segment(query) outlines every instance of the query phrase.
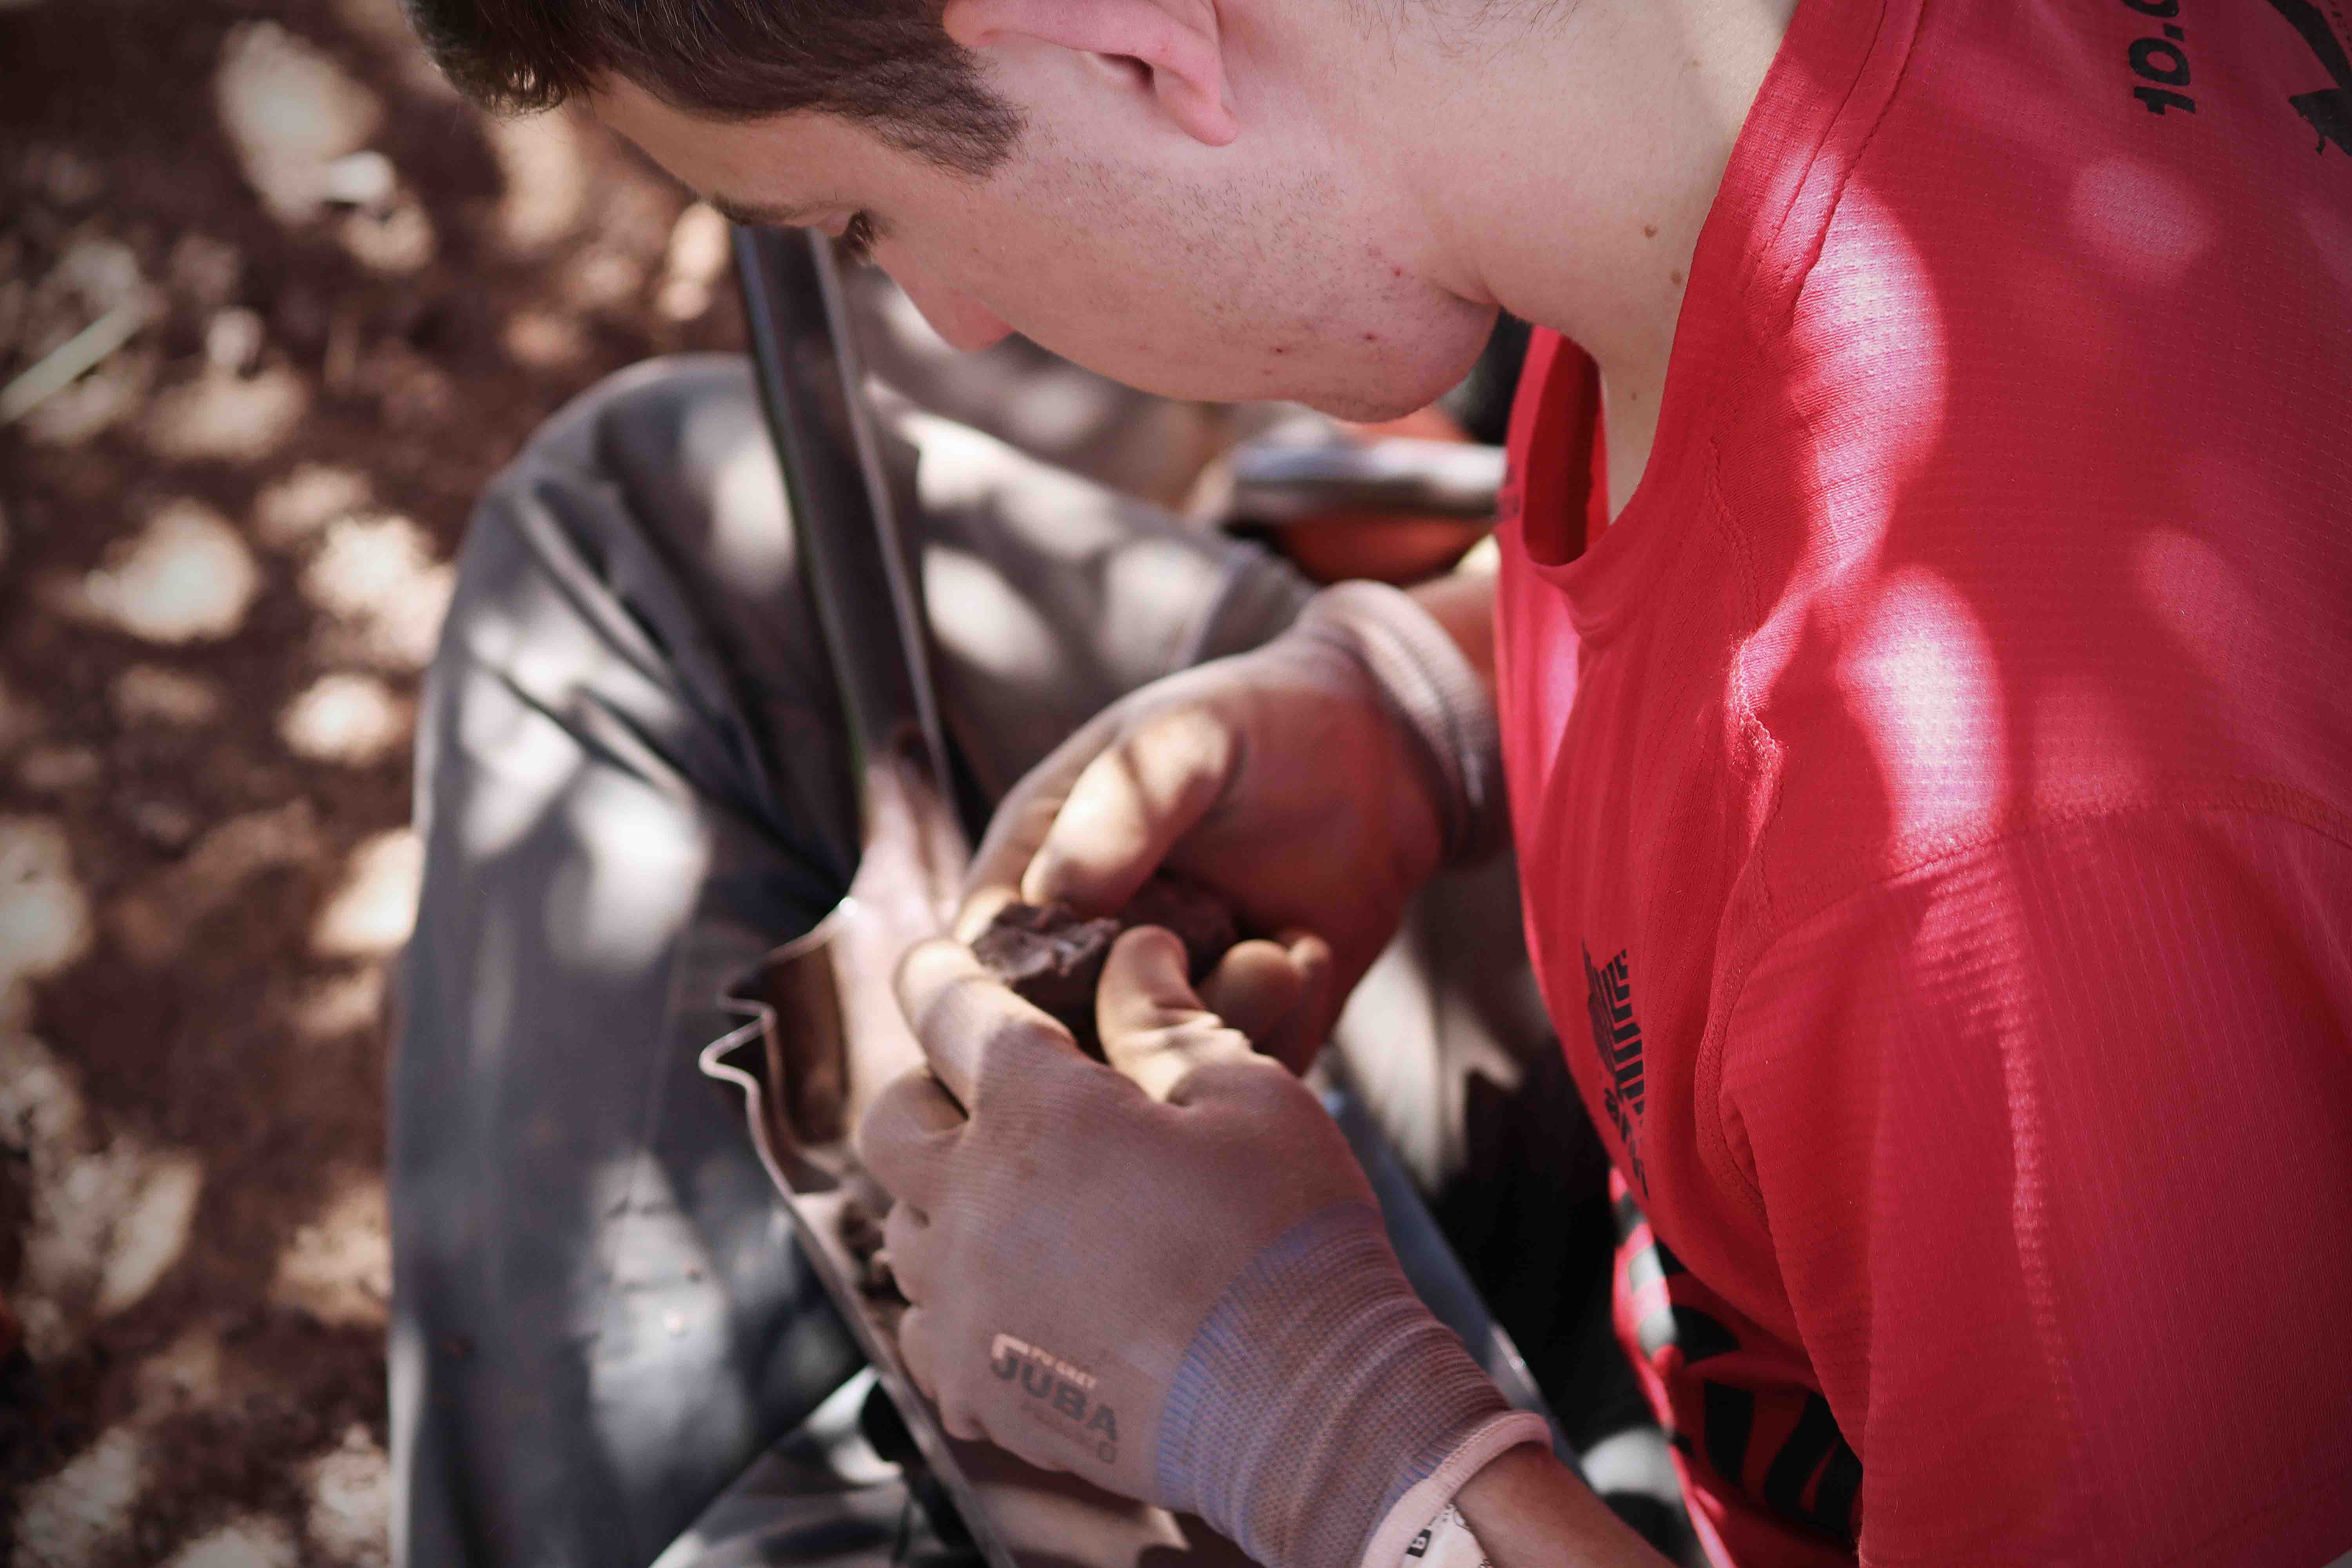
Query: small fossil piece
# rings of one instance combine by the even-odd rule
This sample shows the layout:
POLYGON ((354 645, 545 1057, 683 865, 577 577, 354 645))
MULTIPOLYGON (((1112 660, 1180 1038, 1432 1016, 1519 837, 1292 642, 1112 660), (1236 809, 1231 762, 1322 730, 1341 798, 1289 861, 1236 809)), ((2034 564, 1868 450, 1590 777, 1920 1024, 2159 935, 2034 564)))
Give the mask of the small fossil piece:
POLYGON ((975 955, 999 980, 1066 1026, 1089 1057, 1103 1058, 1095 1016, 1095 994, 1110 946, 1124 931, 1141 924, 1163 927, 1177 935, 1186 949, 1189 976, 1196 984, 1205 978, 1238 937, 1231 911, 1213 893, 1184 879, 1165 872, 1153 876, 1115 916, 1085 919, 1065 903, 1006 905, 971 944, 975 955))

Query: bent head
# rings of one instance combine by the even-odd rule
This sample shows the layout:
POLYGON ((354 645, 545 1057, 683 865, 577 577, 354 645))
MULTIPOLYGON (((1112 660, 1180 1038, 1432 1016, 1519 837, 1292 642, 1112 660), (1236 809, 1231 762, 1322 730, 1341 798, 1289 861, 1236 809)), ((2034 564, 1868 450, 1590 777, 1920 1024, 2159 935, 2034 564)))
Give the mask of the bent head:
POLYGON ((978 348, 1013 330, 1111 377, 1170 395, 1215 399, 1293 398, 1351 417, 1388 417, 1426 403, 1459 377, 1484 342, 1493 311, 1436 283, 1438 239, 1361 123, 1362 83, 1345 63, 1381 58, 1354 0, 953 0, 941 10, 929 0, 683 0, 657 8, 625 0, 581 0, 551 21, 543 0, 408 0, 421 34, 458 85, 496 107, 534 109, 573 99, 738 220, 855 231, 947 339, 978 348))

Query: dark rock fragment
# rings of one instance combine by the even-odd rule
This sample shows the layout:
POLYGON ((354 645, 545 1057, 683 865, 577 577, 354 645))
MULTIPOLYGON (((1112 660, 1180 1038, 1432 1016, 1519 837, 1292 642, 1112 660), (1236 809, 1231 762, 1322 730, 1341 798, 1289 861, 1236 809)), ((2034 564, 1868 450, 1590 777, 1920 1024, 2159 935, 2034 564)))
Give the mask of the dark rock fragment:
POLYGON ((1066 1026, 1087 1054, 1099 1060, 1103 1055, 1096 1025, 1095 994, 1110 946, 1124 931, 1139 925, 1158 926, 1174 932, 1186 947, 1189 978, 1196 984, 1206 977, 1239 936, 1232 914, 1217 896, 1186 879, 1162 872, 1148 881, 1116 916, 1087 919, 1064 903, 1007 905, 972 943, 974 954, 1002 982, 1066 1026))

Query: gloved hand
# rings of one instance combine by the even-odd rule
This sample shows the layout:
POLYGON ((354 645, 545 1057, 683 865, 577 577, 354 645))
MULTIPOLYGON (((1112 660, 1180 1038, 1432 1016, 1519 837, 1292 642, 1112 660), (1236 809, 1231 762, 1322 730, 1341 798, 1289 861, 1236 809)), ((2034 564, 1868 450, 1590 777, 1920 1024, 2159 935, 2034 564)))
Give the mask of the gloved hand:
POLYGON ((1247 928, 1280 935, 1297 975, 1285 991, 1265 942, 1242 943, 1202 991, 1223 1014, 1246 1025, 1260 1047, 1294 1061, 1319 1047, 1346 996, 1395 930, 1407 900, 1444 862, 1471 858, 1502 839, 1504 812, 1496 720, 1484 683, 1439 625, 1402 592, 1353 582, 1320 593, 1289 630, 1260 648, 1185 671, 1129 694, 1055 751, 1008 794, 971 865, 958 934, 969 941, 1006 900, 1066 900, 1088 915, 1113 912, 1163 862, 1224 895, 1247 928), (1291 1007, 1288 1018, 1267 1017, 1263 980, 1291 1007))
POLYGON ((1386 1568, 1463 1483, 1504 1448, 1547 1436, 1541 1418, 1511 1412, 1463 1346, 1417 1302, 1388 1245, 1372 1195, 1344 1140, 1311 1092, 1198 1004, 1175 938, 1150 927, 1127 932, 1110 952, 1097 1000, 1108 1067, 1083 1058, 1061 1026, 991 979, 962 946, 939 941, 914 950, 900 970, 900 999, 932 1066, 886 1090, 860 1133, 865 1162, 898 1199, 886 1222, 886 1248, 911 1306, 899 1329, 908 1365, 955 1436, 986 1438, 1038 1465, 1203 1518, 1269 1568, 1386 1568))

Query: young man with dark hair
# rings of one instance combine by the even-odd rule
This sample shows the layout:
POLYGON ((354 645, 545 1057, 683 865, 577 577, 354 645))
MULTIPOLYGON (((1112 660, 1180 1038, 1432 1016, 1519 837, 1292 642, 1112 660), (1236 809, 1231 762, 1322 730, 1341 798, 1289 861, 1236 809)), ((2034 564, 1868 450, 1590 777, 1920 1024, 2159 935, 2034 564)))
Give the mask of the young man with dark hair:
MULTIPOLYGON (((2180 0, 1594 0, 1529 7, 1304 0, 950 0, 938 11, 687 0, 659 8, 414 0, 428 40, 478 93, 524 105, 573 99, 737 216, 856 234, 950 342, 979 346, 1011 330, 1143 388, 1199 398, 1292 397, 1359 417, 1417 407, 1461 374, 1501 306, 1539 325, 1515 419, 1499 577, 1405 595, 1349 584, 1306 604, 1244 559, 1160 550, 1171 575, 1096 626, 1187 605, 1155 668, 1230 653, 1121 697, 1013 786, 980 855, 963 932, 1013 892, 1108 909, 1164 861, 1217 886, 1258 933, 1196 993, 1161 934, 1129 934, 1105 972, 1099 1066, 947 941, 910 953, 899 991, 933 1068, 892 1089, 863 1130, 911 1311, 901 1342, 951 1429, 1205 1518, 1273 1568, 1391 1568, 1426 1531, 1465 1531, 1496 1564, 1643 1559, 1405 1289, 1345 1152, 1310 1095, 1250 1046, 1318 1037, 1425 879, 1511 832, 1537 976, 1613 1163, 1629 1228, 1618 1311, 1710 1551, 1730 1563, 1991 1561, 2323 1564, 2352 1542, 2352 140, 2344 18, 2290 0, 2222 14, 2180 0), (1003 1335, 1085 1371, 1121 1436, 1068 1429, 992 1370, 1003 1335)), ((414 994, 479 1059, 521 1037, 482 954, 554 952, 586 972, 662 959, 661 1079, 716 963, 773 936, 780 885, 817 909, 842 868, 803 853, 839 804, 762 768, 783 733, 823 731, 794 637, 743 596, 725 542, 665 552, 594 520, 598 507, 657 511, 711 443, 688 429, 635 452, 589 411, 541 447, 598 481, 510 480, 435 678, 432 856, 414 994), (574 799, 539 894, 650 862, 686 892, 675 921, 556 897, 437 923, 530 829, 481 780, 602 751, 640 784, 574 799), (583 644, 579 604, 627 601, 583 644), (556 647, 591 675, 542 690, 556 647)), ((715 1154, 592 1173, 645 1231, 549 1272, 595 1280, 591 1314, 514 1328, 561 1342, 600 1401, 657 1372, 662 1318, 627 1300, 680 1235, 736 1272, 783 1268, 773 1237, 665 1220, 750 1177, 715 1154)), ((462 1506, 448 1478, 527 1422, 533 1386, 436 1416, 440 1350, 395 1345, 405 1430, 436 1433, 440 1536, 568 1561, 570 1476, 462 1506)), ((420 1156, 401 1186, 410 1300, 457 1277, 469 1209, 420 1156)), ((758 1423, 751 1403, 634 1426, 595 1453, 632 1475, 758 1423)), ((558 1153, 586 1135, 550 1113, 514 1131, 558 1153)), ((1040 574, 990 604, 1051 603, 1062 580, 1040 574)), ((404 1140, 433 1089, 406 1060, 404 1140)))

